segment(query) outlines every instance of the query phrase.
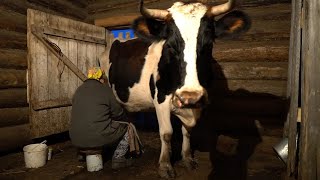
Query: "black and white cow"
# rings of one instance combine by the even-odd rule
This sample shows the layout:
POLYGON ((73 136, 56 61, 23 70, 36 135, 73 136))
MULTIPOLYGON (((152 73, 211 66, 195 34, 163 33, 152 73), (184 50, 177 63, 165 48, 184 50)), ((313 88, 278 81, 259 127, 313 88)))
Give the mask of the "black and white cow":
POLYGON ((140 11, 143 16, 136 19, 133 24, 133 29, 139 38, 124 42, 114 41, 111 46, 110 51, 104 52, 100 60, 101 67, 106 71, 109 78, 109 82, 114 91, 115 95, 128 111, 136 112, 151 109, 155 109, 157 116, 159 127, 161 143, 161 152, 159 162, 159 175, 166 178, 174 176, 174 171, 170 162, 171 146, 170 142, 173 131, 170 120, 170 112, 175 115, 183 122, 182 131, 183 135, 182 154, 184 164, 189 168, 193 168, 195 163, 191 155, 190 144, 190 130, 195 124, 200 115, 202 105, 208 103, 208 96, 206 90, 210 84, 212 72, 212 51, 214 39, 224 36, 239 34, 248 30, 250 25, 250 20, 242 11, 234 11, 225 15, 216 22, 214 18, 219 15, 230 11, 236 3, 232 0, 226 3, 216 6, 208 6, 199 2, 190 3, 176 2, 168 10, 148 9, 143 6, 143 1, 140 2, 140 11))

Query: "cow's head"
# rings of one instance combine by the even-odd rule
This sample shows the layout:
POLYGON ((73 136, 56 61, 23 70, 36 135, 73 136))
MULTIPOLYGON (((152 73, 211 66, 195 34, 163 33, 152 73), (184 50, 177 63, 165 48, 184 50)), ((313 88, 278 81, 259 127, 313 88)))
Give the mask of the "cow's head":
POLYGON ((242 11, 234 11, 225 15, 216 22, 214 18, 219 15, 229 12, 233 8, 235 4, 234 0, 229 0, 227 3, 216 6, 208 6, 199 2, 191 3, 175 2, 173 6, 166 10, 152 9, 148 9, 143 6, 142 0, 140 2, 140 11, 143 16, 135 20, 133 27, 137 35, 141 38, 154 41, 166 40, 163 46, 162 55, 159 65, 160 76, 157 85, 163 87, 167 87, 161 92, 165 92, 166 94, 173 93, 173 103, 178 107, 188 107, 197 104, 207 98, 207 93, 206 88, 211 80, 210 76, 211 74, 212 52, 214 39, 220 37, 230 35, 236 35, 248 30, 250 25, 250 20, 242 11), (161 82, 162 77, 166 79, 161 82))

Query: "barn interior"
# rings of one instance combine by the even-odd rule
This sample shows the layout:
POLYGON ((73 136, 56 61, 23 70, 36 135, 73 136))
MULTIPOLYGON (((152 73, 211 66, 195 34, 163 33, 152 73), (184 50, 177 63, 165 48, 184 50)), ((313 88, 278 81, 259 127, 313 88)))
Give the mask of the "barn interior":
MULTIPOLYGON (((236 38, 220 39, 215 42, 213 56, 215 60, 212 64, 214 71, 213 87, 209 92, 212 98, 211 103, 204 111, 200 120, 191 133, 191 142, 199 167, 194 171, 186 171, 178 164, 181 145, 180 125, 176 117, 171 117, 175 130, 173 141, 173 159, 177 173, 177 179, 262 179, 286 179, 286 164, 279 159, 272 148, 282 140, 284 132, 284 123, 287 117, 288 107, 287 90, 291 16, 292 8, 290 0, 240 0, 235 8, 245 11, 252 19, 252 26, 248 32, 236 38)), ((31 65, 28 61, 30 47, 27 39, 28 35, 28 9, 33 9, 81 22, 105 28, 111 31, 128 29, 132 20, 139 16, 137 0, 16 0, 0 0, 0 149, 0 179, 35 179, 39 178, 66 179, 99 179, 104 178, 127 179, 157 179, 157 163, 160 151, 160 142, 156 117, 153 112, 132 114, 146 150, 144 155, 138 159, 136 165, 127 169, 116 171, 110 169, 110 162, 107 162, 103 170, 93 173, 86 172, 85 163, 77 161, 75 149, 70 142, 68 132, 69 116, 62 118, 53 114, 69 114, 72 104, 60 101, 60 105, 53 107, 54 111, 44 110, 47 118, 38 119, 36 113, 44 109, 34 110, 32 105, 34 99, 29 97, 29 88, 39 88, 42 81, 33 80, 31 84, 26 78, 28 69, 31 65), (38 143, 47 139, 47 145, 53 149, 52 159, 43 167, 36 169, 28 169, 24 167, 23 146, 32 143, 38 143)), ((173 4, 174 0, 145 0, 145 6, 152 8, 167 9, 173 4)), ((125 40, 131 39, 129 35, 123 34, 115 38, 125 40)), ((208 0, 209 4, 222 4, 222 0, 208 0)), ((52 82, 60 83, 57 76, 52 76, 52 82)), ((61 49, 68 46, 56 41, 61 49)), ((95 30, 89 29, 87 34, 94 34, 95 30)), ((61 64, 52 64, 57 70, 61 64)), ((77 87, 82 81, 77 80, 77 87)), ((70 51, 66 56, 71 55, 70 51)), ((68 90, 67 94, 72 95, 68 90)))

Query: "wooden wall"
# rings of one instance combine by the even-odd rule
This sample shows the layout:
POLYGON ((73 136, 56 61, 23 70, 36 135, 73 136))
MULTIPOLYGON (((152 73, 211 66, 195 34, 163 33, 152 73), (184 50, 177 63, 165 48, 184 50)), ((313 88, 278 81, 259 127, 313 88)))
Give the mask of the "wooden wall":
POLYGON ((29 113, 27 99, 27 84, 26 80, 27 58, 27 8, 31 8, 67 17, 78 20, 83 21, 87 18, 87 12, 85 8, 87 7, 87 0, 6 0, 1 0, 0 3, 0 81, 0 152, 5 151, 20 146, 29 141, 29 128, 28 119, 29 113))

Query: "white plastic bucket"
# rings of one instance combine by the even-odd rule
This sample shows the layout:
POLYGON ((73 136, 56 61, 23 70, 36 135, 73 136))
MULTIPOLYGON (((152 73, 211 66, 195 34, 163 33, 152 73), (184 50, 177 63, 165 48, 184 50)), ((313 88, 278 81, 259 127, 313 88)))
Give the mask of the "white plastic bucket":
POLYGON ((100 154, 95 154, 93 155, 87 155, 86 158, 87 170, 90 172, 98 171, 102 169, 103 169, 103 162, 102 155, 100 154))
POLYGON ((47 153, 48 148, 46 144, 32 144, 28 145, 23 148, 24 154, 25 166, 28 168, 36 168, 44 166, 46 163, 47 157, 48 151, 47 153))

